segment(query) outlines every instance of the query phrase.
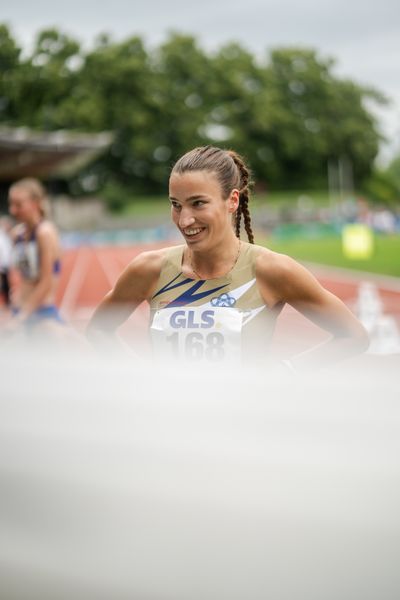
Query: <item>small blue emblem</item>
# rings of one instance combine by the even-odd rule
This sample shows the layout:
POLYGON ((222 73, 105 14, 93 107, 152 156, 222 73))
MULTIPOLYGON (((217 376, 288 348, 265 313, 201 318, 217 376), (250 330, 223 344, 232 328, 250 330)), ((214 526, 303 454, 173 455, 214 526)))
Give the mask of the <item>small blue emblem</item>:
POLYGON ((231 307, 235 305, 236 301, 236 299, 228 294, 229 293, 223 293, 217 297, 211 299, 211 305, 214 307, 231 307))

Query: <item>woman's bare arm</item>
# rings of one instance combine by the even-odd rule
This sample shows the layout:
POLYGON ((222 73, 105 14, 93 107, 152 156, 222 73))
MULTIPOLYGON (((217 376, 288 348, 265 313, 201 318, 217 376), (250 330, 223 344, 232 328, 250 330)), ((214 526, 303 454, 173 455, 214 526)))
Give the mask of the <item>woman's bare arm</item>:
POLYGON ((151 297, 160 274, 165 251, 152 251, 142 253, 133 259, 131 263, 127 266, 118 279, 113 289, 108 292, 96 309, 88 325, 87 332, 89 339, 95 343, 101 339, 113 336, 120 325, 126 321, 139 304, 151 297))
POLYGON ((258 268, 261 286, 270 301, 273 296, 275 303, 288 303, 313 322, 331 334, 331 338, 326 342, 290 359, 295 367, 304 369, 327 366, 362 352, 366 350, 369 342, 367 333, 360 322, 340 299, 324 288, 308 270, 294 260, 287 256, 268 251, 260 257, 258 268))

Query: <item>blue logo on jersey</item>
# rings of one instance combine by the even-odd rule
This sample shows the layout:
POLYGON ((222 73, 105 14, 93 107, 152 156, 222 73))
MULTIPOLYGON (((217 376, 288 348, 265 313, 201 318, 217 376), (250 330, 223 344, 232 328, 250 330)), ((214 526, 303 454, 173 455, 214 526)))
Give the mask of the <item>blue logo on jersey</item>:
POLYGON ((213 298, 212 297, 211 304, 214 307, 231 307, 235 305, 236 301, 236 299, 228 294, 229 293, 223 293, 218 296, 219 297, 213 298))
POLYGON ((191 310, 178 310, 173 312, 170 318, 170 326, 176 329, 179 328, 209 328, 213 327, 214 323, 214 311, 210 310, 206 310, 201 313, 196 320, 196 315, 195 311, 191 310))
POLYGON ((161 294, 186 285, 190 282, 191 286, 180 295, 173 300, 167 303, 163 308, 171 308, 177 306, 184 306, 205 298, 227 286, 226 284, 204 291, 200 291, 206 282, 202 280, 194 282, 192 279, 187 278, 182 281, 175 282, 183 275, 179 274, 153 296, 153 299, 161 294))

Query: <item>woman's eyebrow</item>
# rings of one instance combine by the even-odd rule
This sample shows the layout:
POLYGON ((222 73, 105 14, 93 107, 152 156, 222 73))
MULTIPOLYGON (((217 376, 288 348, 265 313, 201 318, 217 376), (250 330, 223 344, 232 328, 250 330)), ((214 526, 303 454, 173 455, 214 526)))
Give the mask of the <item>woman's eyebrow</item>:
MULTIPOLYGON (((194 195, 189 197, 182 201, 184 202, 187 201, 191 201, 205 198, 205 196, 200 194, 201 195, 194 195)), ((181 201, 171 196, 169 197, 170 201, 172 201, 183 202, 181 201)))

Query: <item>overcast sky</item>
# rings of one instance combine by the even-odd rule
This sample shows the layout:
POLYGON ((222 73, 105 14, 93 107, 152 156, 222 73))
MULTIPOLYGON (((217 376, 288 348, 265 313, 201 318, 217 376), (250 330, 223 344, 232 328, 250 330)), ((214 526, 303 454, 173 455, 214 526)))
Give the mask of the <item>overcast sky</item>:
POLYGON ((350 77, 360 83, 374 86, 386 94, 392 101, 391 107, 379 111, 383 132, 391 139, 381 155, 385 160, 395 152, 400 152, 400 0, 375 0, 371 3, 364 0, 251 0, 202 0, 193 4, 187 0, 150 0, 143 2, 132 0, 69 0, 62 2, 51 0, 12 0, 1 7, 0 20, 9 24, 18 42, 28 48, 36 33, 45 27, 54 26, 74 36, 82 43, 90 45, 99 33, 108 32, 117 40, 139 33, 150 46, 160 43, 170 30, 194 34, 203 48, 212 49, 234 39, 259 56, 264 56, 269 48, 285 45, 298 45, 316 48, 322 57, 334 57, 337 61, 336 74, 350 77))

